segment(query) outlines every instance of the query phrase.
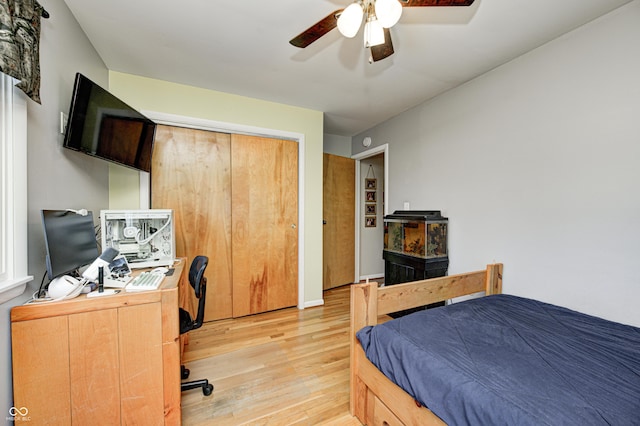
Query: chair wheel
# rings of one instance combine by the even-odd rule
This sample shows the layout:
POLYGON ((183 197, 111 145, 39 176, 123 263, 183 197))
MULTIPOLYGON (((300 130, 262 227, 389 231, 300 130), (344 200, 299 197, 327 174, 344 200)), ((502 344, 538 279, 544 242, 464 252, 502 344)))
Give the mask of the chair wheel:
POLYGON ((206 396, 210 396, 212 393, 214 388, 212 384, 208 384, 207 386, 203 387, 203 394, 206 396))
POLYGON ((186 368, 183 368, 181 372, 181 379, 184 380, 188 378, 190 374, 190 370, 186 368))

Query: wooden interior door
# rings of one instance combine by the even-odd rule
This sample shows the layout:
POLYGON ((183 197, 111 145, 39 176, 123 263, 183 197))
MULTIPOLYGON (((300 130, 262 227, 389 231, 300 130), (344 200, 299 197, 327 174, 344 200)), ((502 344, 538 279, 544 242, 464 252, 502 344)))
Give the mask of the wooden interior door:
POLYGON ((323 161, 323 289, 328 289, 346 284, 352 283, 355 277, 355 160, 325 153, 323 161))
POLYGON ((196 255, 208 255, 209 262, 205 275, 207 279, 207 288, 205 317, 207 321, 232 317, 231 205, 230 134, 166 126, 157 126, 155 138, 151 177, 151 204, 153 208, 174 209, 177 256, 187 258, 187 269, 196 255))
POLYGON ((232 191, 233 302, 233 316, 237 317, 297 305, 298 295, 298 143, 293 141, 233 134, 231 140, 232 191))

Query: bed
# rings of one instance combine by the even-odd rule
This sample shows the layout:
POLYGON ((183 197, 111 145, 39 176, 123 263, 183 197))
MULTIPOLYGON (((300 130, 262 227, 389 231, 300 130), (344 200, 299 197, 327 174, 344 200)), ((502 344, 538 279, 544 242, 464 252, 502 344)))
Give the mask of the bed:
POLYGON ((501 294, 502 280, 502 264, 487 265, 486 270, 379 288, 376 282, 351 286, 351 411, 362 423, 371 425, 488 424, 640 424, 640 329, 581 314, 564 308, 528 299, 501 294), (483 291, 486 296, 444 307, 426 310, 388 321, 385 314, 483 291))

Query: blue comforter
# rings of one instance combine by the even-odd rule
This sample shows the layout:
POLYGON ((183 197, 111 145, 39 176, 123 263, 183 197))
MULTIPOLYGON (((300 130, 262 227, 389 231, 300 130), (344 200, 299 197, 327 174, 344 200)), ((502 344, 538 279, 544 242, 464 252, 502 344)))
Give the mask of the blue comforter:
POLYGON ((495 295, 419 312, 372 327, 364 327, 356 334, 367 356, 385 375, 450 425, 640 425, 640 329, 608 321, 545 303, 509 295, 495 295))

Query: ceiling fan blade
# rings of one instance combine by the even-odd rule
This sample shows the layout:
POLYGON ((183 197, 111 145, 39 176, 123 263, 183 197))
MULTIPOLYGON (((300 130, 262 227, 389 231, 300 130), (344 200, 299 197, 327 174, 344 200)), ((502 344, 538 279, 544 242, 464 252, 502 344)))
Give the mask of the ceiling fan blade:
POLYGON ((384 28, 385 43, 380 45, 373 46, 370 48, 372 61, 376 62, 386 58, 394 53, 394 51, 389 28, 384 28))
POLYGON ((337 27, 337 18, 344 9, 338 9, 330 14, 307 29, 300 34, 288 42, 293 45, 300 48, 304 48, 317 40, 333 29, 337 27))
POLYGON ((473 4, 474 0, 399 0, 403 7, 418 7, 441 6, 469 6, 473 4))

